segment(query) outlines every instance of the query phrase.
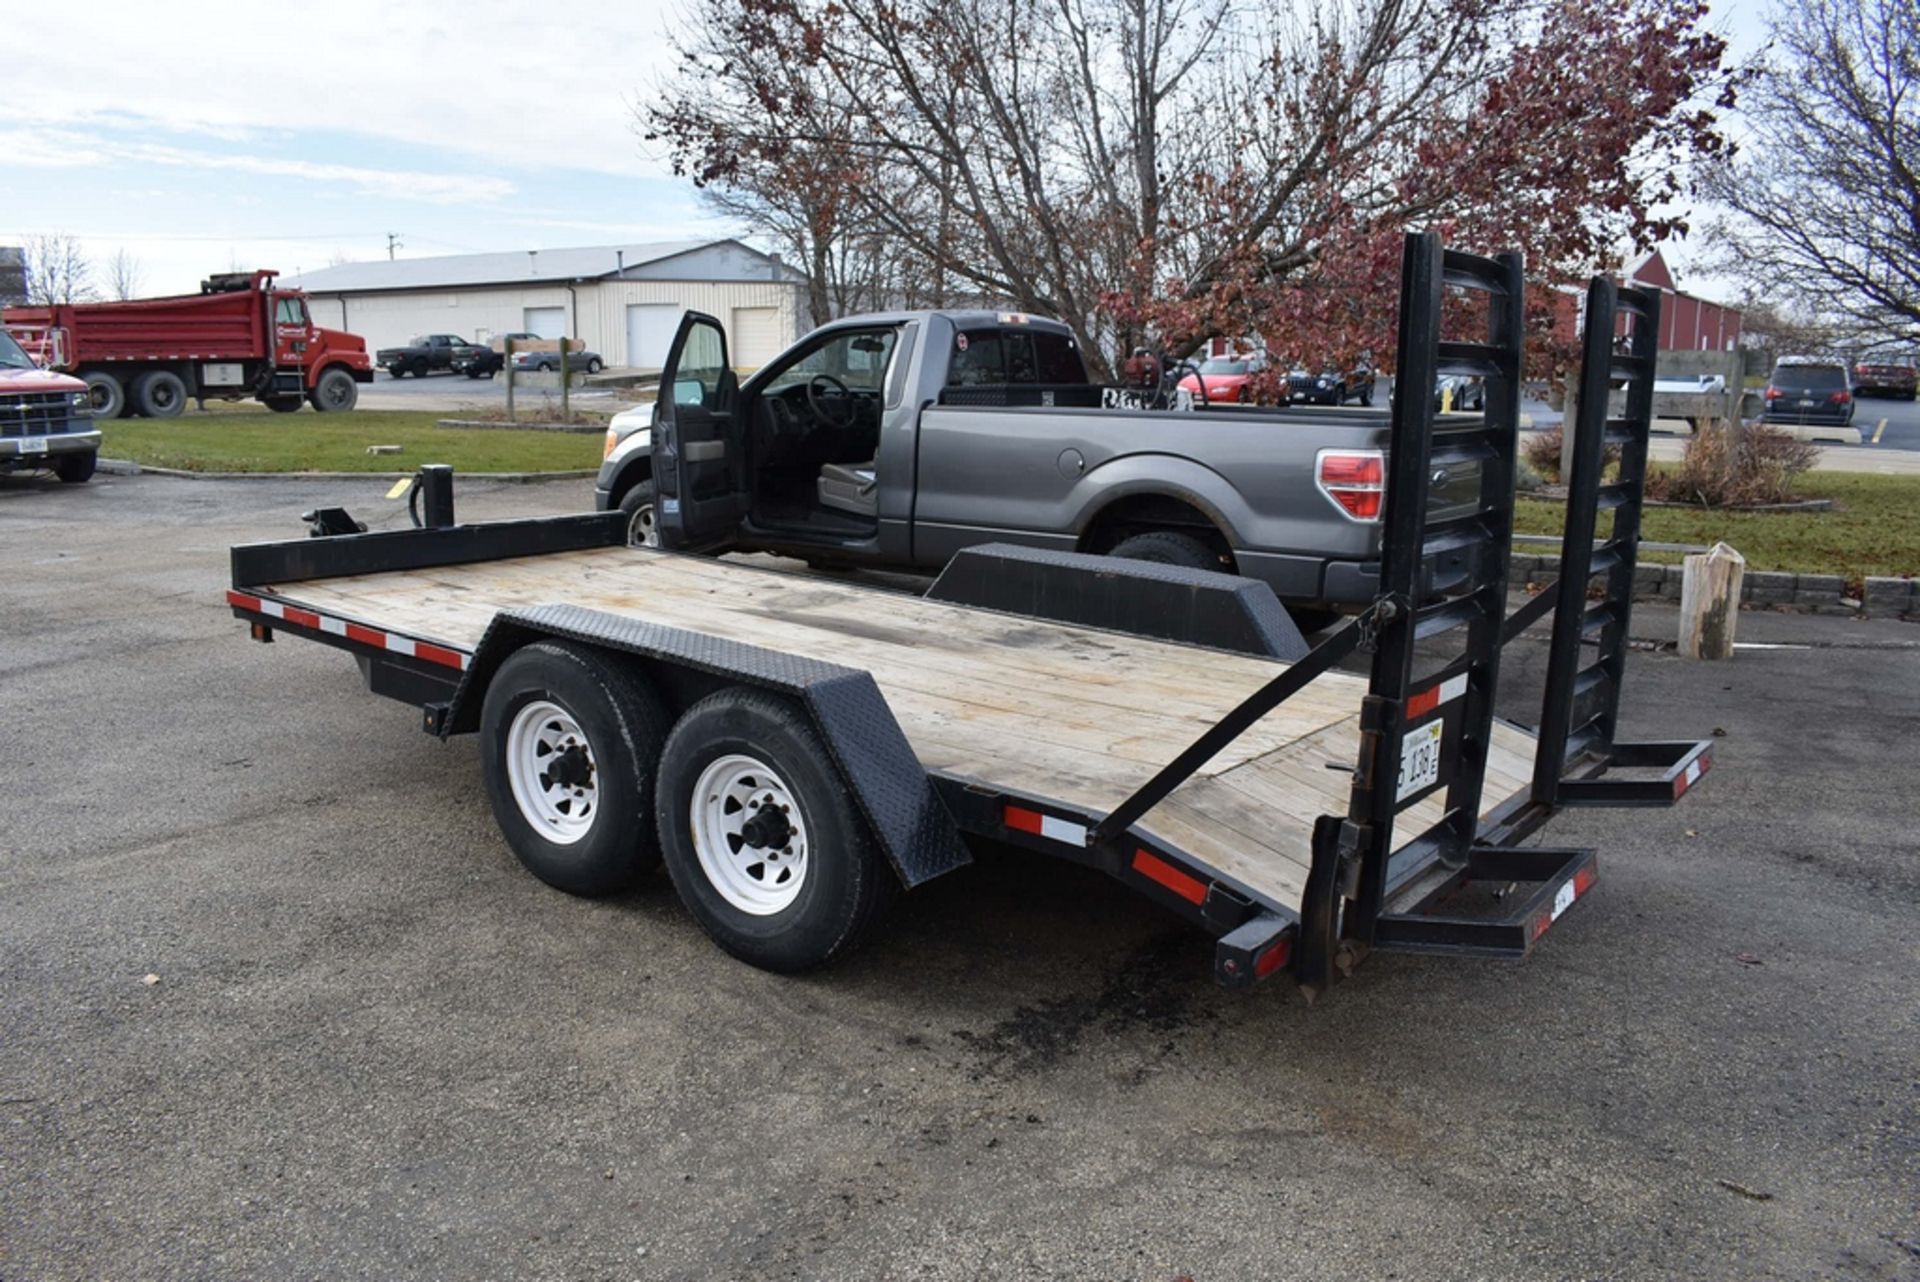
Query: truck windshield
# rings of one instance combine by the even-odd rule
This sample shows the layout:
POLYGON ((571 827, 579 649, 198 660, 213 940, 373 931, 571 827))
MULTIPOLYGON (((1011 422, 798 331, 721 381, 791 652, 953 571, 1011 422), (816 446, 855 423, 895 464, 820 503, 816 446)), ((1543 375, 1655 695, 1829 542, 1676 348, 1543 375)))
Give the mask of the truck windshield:
POLYGON ((14 339, 4 331, 0 331, 0 367, 9 368, 31 369, 36 367, 34 363, 14 339))
POLYGON ((803 353, 790 365, 770 379, 764 390, 773 393, 806 382, 818 375, 829 375, 854 391, 878 391, 884 384, 887 368, 898 338, 898 329, 890 327, 882 329, 846 331, 834 334, 821 345, 803 353))

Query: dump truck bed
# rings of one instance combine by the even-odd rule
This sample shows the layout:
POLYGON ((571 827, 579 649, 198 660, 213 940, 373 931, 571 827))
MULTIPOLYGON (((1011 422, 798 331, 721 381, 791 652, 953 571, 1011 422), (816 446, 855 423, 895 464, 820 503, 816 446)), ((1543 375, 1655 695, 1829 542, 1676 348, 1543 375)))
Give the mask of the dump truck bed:
MULTIPOLYGON (((258 586, 283 603, 470 655, 498 612, 560 602, 868 671, 878 685, 923 767, 932 772, 1014 794, 1051 798, 1093 815, 1107 813, 1284 666, 1278 661, 970 608, 720 560, 625 546, 258 586)), ((1358 751, 1358 716, 1366 682, 1330 672, 1273 711, 1147 814, 1138 829, 1235 879, 1278 906, 1297 912, 1310 863, 1313 818, 1345 811, 1358 751)), ((1497 722, 1485 793, 1489 810, 1525 785, 1532 769, 1533 737, 1497 722)), ((1442 794, 1413 807, 1401 832, 1415 835, 1442 817, 1442 794)))

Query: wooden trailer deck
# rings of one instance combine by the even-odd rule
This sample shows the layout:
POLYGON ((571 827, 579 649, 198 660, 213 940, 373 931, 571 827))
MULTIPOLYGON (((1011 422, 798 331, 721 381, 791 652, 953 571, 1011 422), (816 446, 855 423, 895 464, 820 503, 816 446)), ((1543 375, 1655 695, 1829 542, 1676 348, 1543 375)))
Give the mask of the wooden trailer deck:
MULTIPOLYGON (((471 653, 497 611, 561 602, 870 671, 922 763, 929 769, 1064 802, 1099 814, 1110 810, 1282 666, 1274 661, 994 613, 715 560, 621 546, 421 569, 259 586, 286 601, 471 653)), ((1364 680, 1332 672, 1280 705, 1145 816, 1140 828, 1284 905, 1297 909, 1306 878, 1314 816, 1346 813, 1364 680)), ((1524 786, 1531 775, 1533 737, 1496 721, 1485 790, 1487 811, 1524 786)), ((1442 817, 1438 794, 1407 811, 1395 829, 1403 841, 1442 817)))

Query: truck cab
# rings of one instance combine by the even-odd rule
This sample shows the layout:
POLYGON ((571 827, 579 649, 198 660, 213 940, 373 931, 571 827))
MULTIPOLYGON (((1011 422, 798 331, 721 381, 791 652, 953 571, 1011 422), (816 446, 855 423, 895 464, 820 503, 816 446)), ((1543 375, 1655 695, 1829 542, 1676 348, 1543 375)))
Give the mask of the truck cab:
POLYGON ((79 379, 39 367, 10 333, 0 328, 0 471, 50 469, 65 483, 82 483, 92 476, 102 435, 94 424, 87 385, 79 379))

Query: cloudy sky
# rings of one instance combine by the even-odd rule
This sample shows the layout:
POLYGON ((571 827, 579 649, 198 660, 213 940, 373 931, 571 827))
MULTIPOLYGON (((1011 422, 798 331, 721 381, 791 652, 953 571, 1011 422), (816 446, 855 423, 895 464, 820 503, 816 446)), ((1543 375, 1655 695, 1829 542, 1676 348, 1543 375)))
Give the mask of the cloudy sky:
MULTIPOLYGON (((633 109, 668 56, 663 37, 674 17, 673 0, 556 4, 478 0, 428 6, 337 0, 322 6, 265 0, 70 0, 63 20, 10 59, 0 82, 0 245, 47 233, 72 233, 100 261, 123 248, 141 264, 143 293, 191 290, 208 272, 267 265, 289 273, 386 254, 388 233, 397 233, 404 256, 645 241, 733 231, 706 214, 690 186, 672 178, 635 131, 633 109)), ((1714 0, 1740 54, 1759 47, 1758 0, 1714 0)))

